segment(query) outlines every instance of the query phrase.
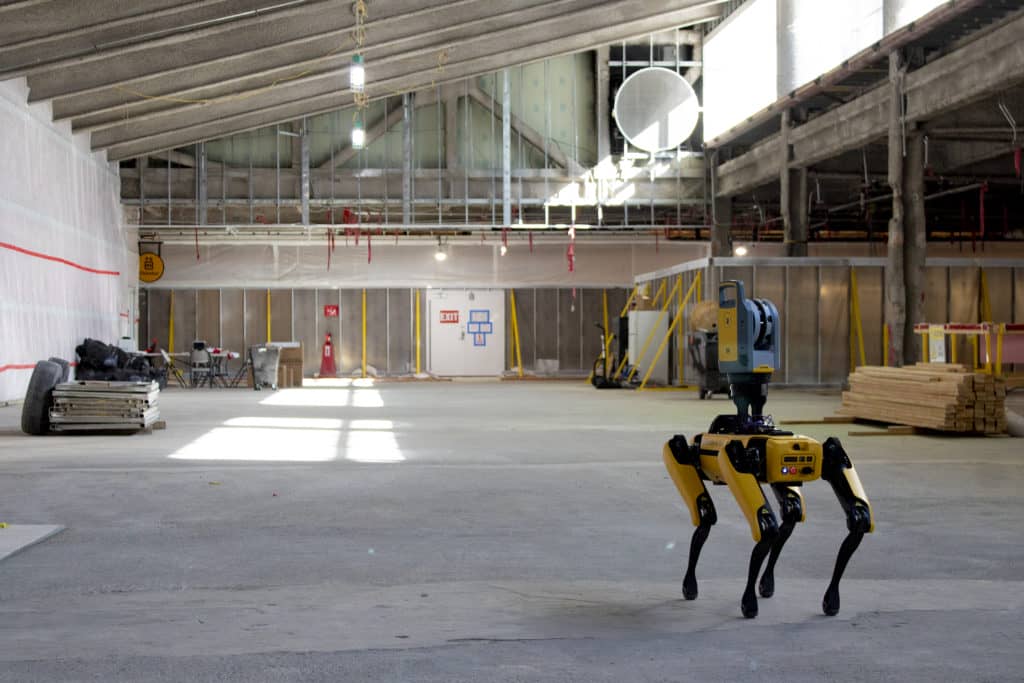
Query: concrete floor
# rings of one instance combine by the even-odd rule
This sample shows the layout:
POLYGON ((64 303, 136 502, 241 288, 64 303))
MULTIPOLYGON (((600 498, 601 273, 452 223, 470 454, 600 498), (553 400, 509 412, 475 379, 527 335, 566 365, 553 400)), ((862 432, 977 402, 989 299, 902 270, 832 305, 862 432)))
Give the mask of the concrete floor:
MULTIPOLYGON (((872 500, 879 527, 865 540, 846 574, 839 617, 821 616, 820 601, 846 523, 827 484, 807 487, 808 523, 798 527, 778 567, 776 597, 761 602, 757 620, 742 620, 738 607, 751 541, 738 509, 724 489, 712 489, 720 514, 699 566, 701 597, 683 602, 679 584, 692 528, 661 463, 660 446, 671 433, 695 433, 732 404, 679 392, 599 392, 575 383, 454 383, 281 391, 168 391, 161 398, 168 428, 148 435, 28 438, 17 432, 18 408, 0 409, 0 521, 65 524, 65 532, 0 563, 0 680, 498 681, 835 680, 1005 681, 1022 679, 1024 547, 1022 535, 1024 468, 1019 441, 1006 438, 844 437, 872 500)), ((829 415, 839 401, 836 395, 775 391, 768 405, 777 418, 829 415)), ((801 427, 810 436, 846 435, 847 425, 801 427)))

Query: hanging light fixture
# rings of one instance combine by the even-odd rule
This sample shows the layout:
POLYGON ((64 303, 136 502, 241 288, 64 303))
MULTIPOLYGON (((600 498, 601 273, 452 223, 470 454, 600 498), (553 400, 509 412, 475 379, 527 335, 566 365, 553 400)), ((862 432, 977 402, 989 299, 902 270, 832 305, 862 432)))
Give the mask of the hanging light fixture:
POLYGON ((500 255, 502 256, 506 255, 508 251, 508 247, 506 245, 502 244, 500 248, 500 255))
POLYGON ((734 255, 740 257, 747 255, 748 251, 747 247, 743 245, 737 245, 734 250, 734 255))
POLYGON ((351 147, 355 150, 360 150, 364 148, 365 142, 365 131, 363 127, 361 114, 357 112, 357 113, 353 120, 353 127, 351 133, 351 147))
POLYGON ((444 249, 440 238, 439 236, 437 249, 434 255, 435 260, 439 262, 444 262, 447 258, 447 254, 444 249))
POLYGON ((355 93, 363 93, 365 88, 365 74, 364 61, 361 54, 357 53, 352 56, 352 62, 350 68, 350 89, 355 93))

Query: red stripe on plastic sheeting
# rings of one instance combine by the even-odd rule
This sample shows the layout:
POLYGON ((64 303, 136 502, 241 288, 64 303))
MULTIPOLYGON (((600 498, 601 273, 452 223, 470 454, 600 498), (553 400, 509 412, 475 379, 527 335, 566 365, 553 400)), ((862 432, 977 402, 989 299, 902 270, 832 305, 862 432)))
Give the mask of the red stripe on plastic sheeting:
POLYGON ((16 364, 0 365, 0 372, 4 372, 10 370, 16 370, 35 369, 35 363, 30 364, 16 364))
POLYGON ((0 242, 0 248, 4 248, 19 253, 41 259, 63 264, 85 272, 101 275, 120 276, 120 272, 114 271, 97 269, 85 266, 66 259, 37 252, 26 249, 4 242, 0 242))
MULTIPOLYGON (((11 370, 21 370, 34 369, 37 363, 32 363, 30 364, 14 364, 0 365, 0 372, 11 370)), ((72 367, 77 367, 77 362, 71 362, 68 364, 72 367)))

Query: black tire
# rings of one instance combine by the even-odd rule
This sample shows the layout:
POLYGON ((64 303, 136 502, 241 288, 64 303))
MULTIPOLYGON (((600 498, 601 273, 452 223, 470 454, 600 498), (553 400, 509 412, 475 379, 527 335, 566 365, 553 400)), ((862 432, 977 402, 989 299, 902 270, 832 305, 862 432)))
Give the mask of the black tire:
POLYGON ((61 378, 59 383, 68 383, 70 376, 70 363, 66 360, 56 357, 50 357, 48 360, 61 366, 62 370, 61 378))
POLYGON ((36 366, 30 380, 23 406, 21 423, 22 431, 30 435, 44 435, 48 433, 50 427, 49 412, 54 387, 59 384, 63 371, 62 367, 56 363, 48 361, 39 361, 36 366))

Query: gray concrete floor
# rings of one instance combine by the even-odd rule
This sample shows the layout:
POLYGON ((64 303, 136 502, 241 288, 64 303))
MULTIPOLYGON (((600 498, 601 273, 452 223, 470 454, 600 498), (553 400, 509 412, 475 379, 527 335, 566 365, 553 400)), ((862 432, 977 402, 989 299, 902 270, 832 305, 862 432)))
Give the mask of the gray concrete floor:
MULTIPOLYGON (((691 530, 682 503, 661 466, 661 445, 671 433, 695 433, 732 404, 679 392, 600 392, 575 383, 457 383, 255 392, 243 390, 168 391, 161 398, 168 429, 147 435, 28 438, 17 432, 18 408, 0 409, 0 522, 66 524, 67 531, 0 564, 0 680, 495 681, 840 680, 1001 681, 1022 679, 1024 467, 1019 440, 998 438, 844 437, 879 518, 847 571, 839 617, 822 617, 819 604, 846 524, 827 484, 807 486, 808 523, 798 527, 778 567, 776 597, 761 602, 757 620, 742 620, 738 605, 751 541, 737 507, 723 488, 711 489, 720 513, 700 564, 701 596, 695 603, 681 600, 680 582, 691 530)), ((834 395, 775 391, 769 409, 779 419, 828 415, 839 402, 834 395)), ((847 426, 810 425, 799 429, 812 436, 846 435, 847 426)))

